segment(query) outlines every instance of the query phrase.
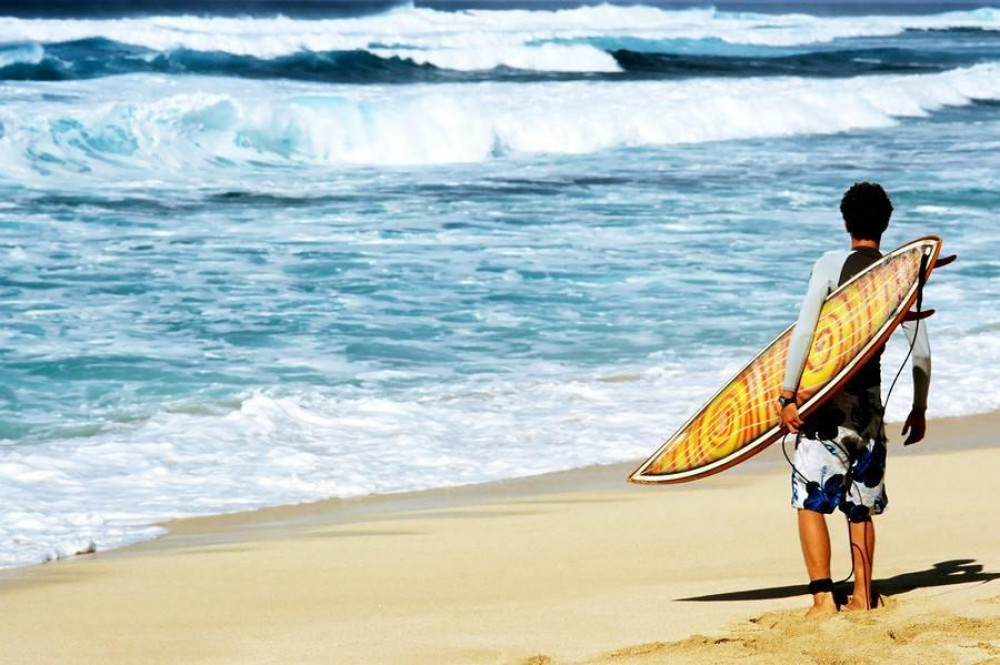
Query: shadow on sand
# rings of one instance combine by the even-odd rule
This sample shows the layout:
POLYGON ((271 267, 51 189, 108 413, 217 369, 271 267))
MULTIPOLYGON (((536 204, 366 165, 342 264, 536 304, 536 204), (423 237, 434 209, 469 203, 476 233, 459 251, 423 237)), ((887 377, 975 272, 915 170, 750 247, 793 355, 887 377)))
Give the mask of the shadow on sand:
MULTIPOLYGON (((889 596, 907 592, 915 589, 972 583, 984 583, 1000 578, 1000 573, 984 572, 983 567, 973 559, 954 559, 934 564, 932 568, 920 571, 900 574, 893 577, 874 580, 872 586, 877 593, 889 596)), ((737 591, 676 599, 680 601, 738 601, 775 599, 805 595, 809 591, 805 584, 737 591)))

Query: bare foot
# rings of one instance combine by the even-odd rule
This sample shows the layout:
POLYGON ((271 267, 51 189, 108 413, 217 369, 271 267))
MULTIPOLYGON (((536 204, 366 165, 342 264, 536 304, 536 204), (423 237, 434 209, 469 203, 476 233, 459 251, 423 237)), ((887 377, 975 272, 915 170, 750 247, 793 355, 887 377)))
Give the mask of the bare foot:
POLYGON ((813 606, 807 612, 805 616, 808 618, 831 616, 837 614, 837 608, 832 593, 825 593, 813 594, 813 606))
POLYGON ((841 611, 849 612, 856 611, 865 611, 872 608, 871 604, 867 598, 856 594, 849 597, 848 602, 840 607, 841 611))

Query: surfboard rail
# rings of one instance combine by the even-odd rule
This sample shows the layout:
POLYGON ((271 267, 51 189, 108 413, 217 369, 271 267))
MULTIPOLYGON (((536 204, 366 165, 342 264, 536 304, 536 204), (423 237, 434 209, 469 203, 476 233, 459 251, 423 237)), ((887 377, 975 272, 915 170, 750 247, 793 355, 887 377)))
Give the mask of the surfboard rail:
MULTIPOLYGON (((692 481, 719 473, 740 463, 761 452, 787 432, 774 417, 774 424, 757 436, 739 446, 732 452, 718 459, 683 470, 667 473, 648 473, 649 469, 692 425, 763 356, 789 336, 795 324, 791 324, 747 363, 627 478, 631 482, 641 484, 674 484, 692 481)), ((807 397, 799 406, 800 414, 804 419, 825 403, 842 386, 853 377, 884 344, 892 333, 907 316, 916 302, 921 281, 918 270, 908 289, 887 319, 853 357, 815 392, 807 397)), ((825 304, 850 288, 871 273, 889 264, 894 257, 919 249, 921 261, 926 259, 926 270, 923 276, 924 284, 936 266, 943 242, 940 237, 931 235, 920 238, 896 248, 840 286, 827 297, 825 304)), ((954 256, 944 257, 942 266, 954 260, 954 256)))

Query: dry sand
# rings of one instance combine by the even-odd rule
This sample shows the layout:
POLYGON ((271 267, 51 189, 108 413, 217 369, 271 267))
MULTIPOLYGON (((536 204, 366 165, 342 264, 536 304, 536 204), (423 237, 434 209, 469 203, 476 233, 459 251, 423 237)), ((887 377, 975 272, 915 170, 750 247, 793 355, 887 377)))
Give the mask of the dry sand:
MULTIPOLYGON (((467 664, 619 663, 1000 663, 1000 448, 995 447, 1000 415, 932 422, 930 440, 911 449, 890 446, 889 511, 877 521, 876 579, 887 605, 875 611, 809 622, 801 617, 807 602, 793 511, 788 506, 788 470, 775 447, 763 459, 692 485, 640 488, 622 482, 630 465, 594 468, 505 483, 361 500, 341 500, 170 523, 170 536, 134 547, 2 573, 0 581, 0 663, 467 664)), ((849 567, 843 521, 834 517, 835 575, 846 575, 849 567)))

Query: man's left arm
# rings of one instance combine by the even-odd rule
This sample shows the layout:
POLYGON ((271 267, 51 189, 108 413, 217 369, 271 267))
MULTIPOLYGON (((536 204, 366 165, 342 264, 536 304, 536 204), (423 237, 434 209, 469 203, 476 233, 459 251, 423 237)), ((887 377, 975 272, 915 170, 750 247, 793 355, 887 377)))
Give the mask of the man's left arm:
POLYGON ((911 412, 907 418, 902 431, 903 436, 909 434, 903 445, 909 445, 923 440, 926 430, 925 416, 931 376, 931 355, 926 320, 919 321, 903 322, 901 326, 912 348, 913 400, 911 412))

